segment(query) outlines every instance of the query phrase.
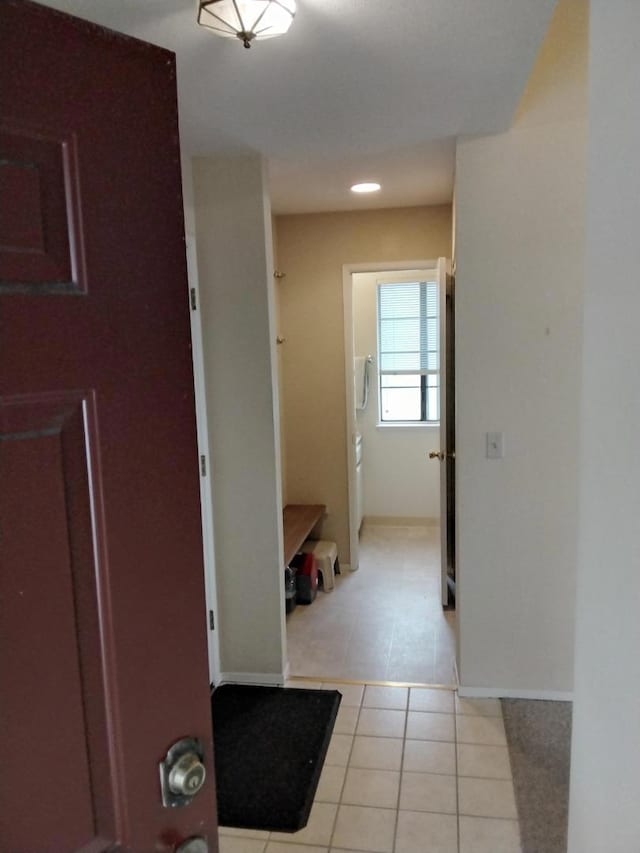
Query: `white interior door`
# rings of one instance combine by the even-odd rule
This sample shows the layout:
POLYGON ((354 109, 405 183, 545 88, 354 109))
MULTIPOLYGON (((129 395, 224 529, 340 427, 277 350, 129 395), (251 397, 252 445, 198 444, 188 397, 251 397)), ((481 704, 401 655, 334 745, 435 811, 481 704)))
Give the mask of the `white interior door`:
POLYGON ((204 376, 202 333, 199 305, 197 262, 194 237, 187 236, 186 243, 191 326, 193 367, 196 405, 198 447, 200 456, 200 491, 204 560, 209 672, 210 683, 217 684, 219 680, 220 667, 218 635, 218 620, 213 523, 213 510, 207 420, 206 396, 204 376))

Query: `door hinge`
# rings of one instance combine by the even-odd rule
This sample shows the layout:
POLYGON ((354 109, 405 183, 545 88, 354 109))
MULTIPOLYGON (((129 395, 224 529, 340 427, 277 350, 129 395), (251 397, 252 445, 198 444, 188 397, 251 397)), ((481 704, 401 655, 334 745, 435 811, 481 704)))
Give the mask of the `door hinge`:
POLYGON ((196 289, 191 287, 190 292, 190 306, 193 311, 197 310, 197 304, 196 289))
POLYGON ((200 459, 200 464, 201 476, 206 477, 207 475, 207 471, 206 456, 201 454, 200 459))
POLYGON ((211 631, 215 631, 215 623, 214 614, 213 610, 209 610, 209 627, 211 631))

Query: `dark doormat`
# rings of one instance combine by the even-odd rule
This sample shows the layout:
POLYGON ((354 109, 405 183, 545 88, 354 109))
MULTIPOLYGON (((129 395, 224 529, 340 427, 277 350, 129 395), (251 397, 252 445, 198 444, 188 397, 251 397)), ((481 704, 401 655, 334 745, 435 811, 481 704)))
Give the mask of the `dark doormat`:
POLYGON ((215 689, 212 698, 212 707, 218 814, 219 825, 232 827, 294 832, 304 827, 307 823, 342 695, 338 691, 224 685, 215 689))
POLYGON ((521 832, 522 853, 567 853, 567 838, 572 707, 571 702, 502 699, 502 705, 521 832))

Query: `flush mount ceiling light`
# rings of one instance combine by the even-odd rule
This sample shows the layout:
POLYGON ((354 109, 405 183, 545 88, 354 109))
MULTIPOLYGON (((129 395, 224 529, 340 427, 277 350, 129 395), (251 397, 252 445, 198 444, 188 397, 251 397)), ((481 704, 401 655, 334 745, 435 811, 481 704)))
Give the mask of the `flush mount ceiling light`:
POLYGON ((370 193, 379 191, 381 189, 381 185, 376 182, 361 182, 363 183, 358 183, 351 186, 351 191, 355 193, 370 193))
POLYGON ((296 9, 296 0, 199 0, 198 23, 202 26, 212 30, 218 35, 228 38, 236 38, 243 42, 245 48, 250 48, 253 40, 270 38, 286 33, 291 25, 296 9))

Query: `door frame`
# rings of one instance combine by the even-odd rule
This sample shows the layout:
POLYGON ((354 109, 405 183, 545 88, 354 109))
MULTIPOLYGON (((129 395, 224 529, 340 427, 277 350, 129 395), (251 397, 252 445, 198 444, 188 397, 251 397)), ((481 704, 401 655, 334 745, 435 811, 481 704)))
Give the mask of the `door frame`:
POLYGON ((371 273, 423 269, 437 269, 438 259, 417 260, 343 264, 342 268, 343 288, 343 308, 345 368, 346 432, 348 489, 350 570, 355 571, 359 566, 359 543, 356 501, 355 436, 357 426, 353 383, 354 357, 353 296, 353 273, 371 273))
POLYGON ((217 597, 217 587, 213 517, 211 458, 209 450, 209 441, 204 368, 204 357, 200 303, 199 284, 195 236, 187 234, 185 239, 187 264, 188 295, 190 311, 193 367, 200 476, 200 496, 204 565, 205 595, 205 611, 210 683, 215 686, 220 681, 219 620, 217 597), (213 613, 213 630, 210 624, 210 613, 213 613))

